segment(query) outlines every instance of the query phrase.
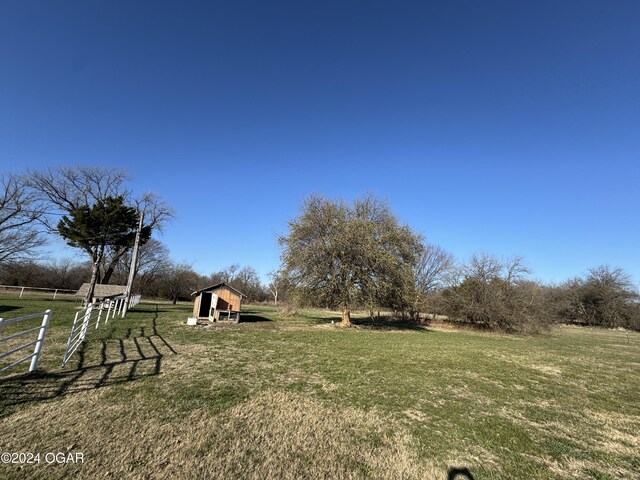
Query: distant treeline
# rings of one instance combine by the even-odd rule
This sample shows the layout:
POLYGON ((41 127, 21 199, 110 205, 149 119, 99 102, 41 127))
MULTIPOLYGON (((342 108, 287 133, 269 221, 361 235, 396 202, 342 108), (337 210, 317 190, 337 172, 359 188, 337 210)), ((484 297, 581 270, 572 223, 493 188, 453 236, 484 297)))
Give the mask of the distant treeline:
MULTIPOLYGON (((256 271, 251 267, 241 267, 234 265, 208 275, 197 274, 191 266, 184 264, 175 264, 166 259, 158 262, 143 262, 134 282, 133 291, 147 298, 167 299, 176 302, 180 300, 191 300, 191 292, 219 282, 225 281, 245 294, 248 302, 261 302, 269 300, 272 296, 267 287, 261 283, 256 271)), ((90 262, 78 262, 71 259, 62 259, 51 261, 34 261, 24 260, 0 263, 0 284, 5 285, 76 290, 91 277, 92 266, 90 262)), ((127 281, 128 271, 122 264, 114 272, 109 283, 124 285, 127 281)))
MULTIPOLYGON (((374 315, 379 308, 394 310, 396 315, 423 321, 436 315, 444 315, 455 321, 493 330, 520 332, 539 332, 556 323, 640 330, 640 296, 627 275, 621 270, 603 266, 591 269, 585 276, 573 278, 561 284, 551 285, 527 280, 519 259, 502 262, 491 255, 475 255, 468 263, 452 268, 443 283, 419 299, 419 303, 405 309, 398 305, 356 305, 374 315)), ((147 298, 160 298, 174 301, 191 299, 190 292, 225 280, 246 295, 248 302, 274 302, 274 289, 278 295, 278 302, 295 303, 299 306, 336 307, 322 302, 319 298, 294 290, 285 277, 273 275, 269 284, 262 283, 254 268, 232 265, 210 275, 201 275, 188 265, 171 263, 168 259, 161 262, 142 261, 133 289, 147 298)), ((30 261, 4 262, 0 267, 0 284, 75 290, 85 283, 91 274, 91 262, 77 262, 70 259, 51 261, 30 261)), ((126 284, 127 271, 124 265, 113 274, 111 284, 126 284)))

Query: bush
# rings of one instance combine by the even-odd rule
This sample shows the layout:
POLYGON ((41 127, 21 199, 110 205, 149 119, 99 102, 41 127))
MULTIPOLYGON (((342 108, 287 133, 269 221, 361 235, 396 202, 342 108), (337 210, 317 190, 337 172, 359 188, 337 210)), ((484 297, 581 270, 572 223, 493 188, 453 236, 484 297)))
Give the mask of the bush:
POLYGON ((584 278, 579 278, 568 281, 560 288, 557 295, 560 299, 557 311, 557 319, 563 322, 610 328, 616 328, 621 327, 640 331, 640 295, 634 286, 629 276, 620 268, 613 269, 608 266, 600 266, 590 270, 588 275, 584 278))
POLYGON ((506 261, 501 261, 491 255, 483 254, 473 256, 469 263, 462 268, 461 282, 443 291, 443 300, 445 312, 451 319, 467 322, 479 327, 492 330, 515 333, 540 333, 549 329, 550 320, 544 311, 542 289, 537 283, 526 280, 525 277, 529 272, 519 257, 506 261))

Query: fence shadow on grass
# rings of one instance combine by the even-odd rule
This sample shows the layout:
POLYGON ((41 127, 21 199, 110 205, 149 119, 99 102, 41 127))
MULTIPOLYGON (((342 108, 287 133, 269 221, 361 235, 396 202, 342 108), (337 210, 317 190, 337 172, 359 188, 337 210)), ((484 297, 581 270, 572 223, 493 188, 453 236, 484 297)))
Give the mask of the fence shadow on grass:
POLYGON ((140 308, 140 306, 133 307, 136 308, 131 310, 131 311, 135 311, 137 313, 154 313, 156 314, 170 311, 171 310, 163 309, 159 309, 157 304, 156 303, 155 308, 140 308))
POLYGON ((9 305, 0 305, 0 314, 2 314, 6 312, 8 312, 19 309, 21 307, 9 305))
POLYGON ((78 393, 158 375, 160 371, 164 357, 178 354, 157 330, 156 316, 152 321, 151 332, 147 333, 142 325, 135 336, 130 327, 123 338, 100 340, 100 342, 84 342, 74 355, 77 355, 76 365, 72 370, 19 375, 0 380, 0 408, 41 400, 49 400, 71 394, 78 393))

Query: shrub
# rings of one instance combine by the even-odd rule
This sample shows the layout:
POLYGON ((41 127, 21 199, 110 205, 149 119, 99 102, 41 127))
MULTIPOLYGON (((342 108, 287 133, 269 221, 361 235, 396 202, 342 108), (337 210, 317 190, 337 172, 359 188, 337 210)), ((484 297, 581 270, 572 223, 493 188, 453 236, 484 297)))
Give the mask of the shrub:
POLYGON ((538 284, 524 278, 530 272, 523 264, 520 258, 502 261, 490 255, 482 254, 473 256, 469 263, 462 268, 461 281, 443 292, 443 301, 446 314, 452 319, 467 322, 479 327, 492 330, 517 333, 539 333, 547 330, 550 322, 544 311, 542 289, 538 284))

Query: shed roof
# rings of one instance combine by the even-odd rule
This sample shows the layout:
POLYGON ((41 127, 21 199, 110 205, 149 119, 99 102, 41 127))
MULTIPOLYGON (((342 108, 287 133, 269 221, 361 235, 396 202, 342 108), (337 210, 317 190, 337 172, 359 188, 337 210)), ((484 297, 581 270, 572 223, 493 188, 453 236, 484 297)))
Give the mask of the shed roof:
POLYGON ((220 282, 220 283, 210 286, 194 292, 190 295, 193 296, 198 295, 203 292, 207 291, 211 291, 215 290, 219 288, 225 287, 243 297, 247 296, 241 292, 228 284, 225 282, 220 282))
MULTIPOLYGON (((120 285, 116 285, 96 284, 95 287, 93 296, 97 298, 103 298, 112 297, 124 294, 127 287, 120 285)), ((84 283, 76 293, 75 296, 85 297, 87 294, 91 283, 84 283)))

